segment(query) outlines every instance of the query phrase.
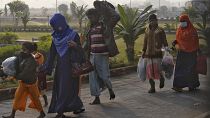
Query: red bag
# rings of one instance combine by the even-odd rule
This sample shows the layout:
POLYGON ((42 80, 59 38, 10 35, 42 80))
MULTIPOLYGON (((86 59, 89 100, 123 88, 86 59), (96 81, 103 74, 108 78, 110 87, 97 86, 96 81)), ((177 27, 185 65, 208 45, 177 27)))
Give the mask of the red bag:
POLYGON ((199 75, 200 74, 206 75, 207 73, 207 57, 204 55, 198 55, 197 58, 196 71, 199 75))

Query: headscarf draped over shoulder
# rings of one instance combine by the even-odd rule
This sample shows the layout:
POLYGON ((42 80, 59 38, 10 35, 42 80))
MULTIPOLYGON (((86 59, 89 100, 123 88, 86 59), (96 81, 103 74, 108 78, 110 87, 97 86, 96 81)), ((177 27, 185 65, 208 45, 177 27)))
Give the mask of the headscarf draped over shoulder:
POLYGON ((179 21, 186 21, 187 23, 187 27, 185 28, 183 28, 179 26, 179 28, 177 30, 176 35, 176 39, 179 46, 181 50, 185 51, 186 52, 192 52, 198 50, 199 46, 199 40, 197 32, 192 23, 191 23, 189 18, 188 15, 184 14, 183 16, 182 14, 179 18, 179 21))
POLYGON ((75 40, 76 35, 79 35, 69 27, 64 16, 58 13, 57 13, 51 18, 50 23, 51 27, 52 25, 53 31, 52 35, 53 39, 53 42, 60 57, 64 56, 67 51, 69 47, 68 42, 71 40, 75 40))

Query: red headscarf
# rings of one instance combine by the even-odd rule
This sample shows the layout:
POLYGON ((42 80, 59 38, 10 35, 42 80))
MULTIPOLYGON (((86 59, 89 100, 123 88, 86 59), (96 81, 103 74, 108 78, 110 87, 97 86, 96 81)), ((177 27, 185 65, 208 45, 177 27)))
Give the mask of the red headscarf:
POLYGON ((197 50, 199 47, 199 40, 198 35, 196 30, 190 21, 188 15, 184 14, 185 15, 181 15, 179 19, 179 21, 186 21, 187 23, 187 27, 185 28, 183 28, 179 26, 179 28, 177 30, 176 35, 176 39, 181 50, 188 52, 192 52, 197 50))

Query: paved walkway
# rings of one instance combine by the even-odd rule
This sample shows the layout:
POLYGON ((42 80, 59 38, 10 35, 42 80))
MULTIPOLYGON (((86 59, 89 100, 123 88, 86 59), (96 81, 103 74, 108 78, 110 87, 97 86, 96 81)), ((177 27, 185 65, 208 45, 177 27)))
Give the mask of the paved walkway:
MULTIPOLYGON (((75 115, 71 113, 65 114, 69 117, 79 118, 210 118, 208 116, 210 109, 210 88, 209 84, 208 79, 201 75, 201 85, 200 90, 194 92, 190 92, 186 91, 182 93, 177 93, 171 90, 172 80, 166 80, 166 87, 160 90, 158 87, 159 81, 156 86, 157 88, 157 93, 153 94, 149 94, 147 93, 149 86, 148 82, 142 82, 137 79, 136 73, 135 73, 124 76, 113 78, 113 83, 114 89, 116 93, 116 99, 111 101, 109 99, 108 91, 103 91, 105 92, 101 95, 101 99, 102 105, 88 105, 94 99, 90 96, 88 84, 82 85, 82 99, 84 103, 86 110, 85 112, 79 115, 75 115)), ((0 116, 9 114, 11 107, 11 99, 6 101, 0 102, 0 116)), ((37 112, 33 110, 27 109, 25 113, 17 112, 16 118, 35 118, 38 116, 37 112)), ((52 118, 56 114, 47 114, 47 118, 52 118)), ((49 90, 48 95, 50 101, 51 92, 49 90)), ((48 108, 45 108, 46 113, 48 108)))

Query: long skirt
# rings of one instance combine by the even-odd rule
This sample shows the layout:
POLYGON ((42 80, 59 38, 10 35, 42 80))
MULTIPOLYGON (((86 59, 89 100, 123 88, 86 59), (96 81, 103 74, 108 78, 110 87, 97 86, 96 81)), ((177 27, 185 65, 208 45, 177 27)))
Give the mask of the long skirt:
POLYGON ((180 88, 188 87, 191 88, 195 88, 200 86, 200 84, 197 72, 195 70, 196 65, 197 51, 189 53, 187 52, 179 51, 177 57, 175 68, 175 72, 174 76, 173 87, 180 88))
POLYGON ((146 68, 146 78, 148 79, 159 80, 161 78, 162 72, 161 63, 162 59, 160 58, 145 58, 146 68))

